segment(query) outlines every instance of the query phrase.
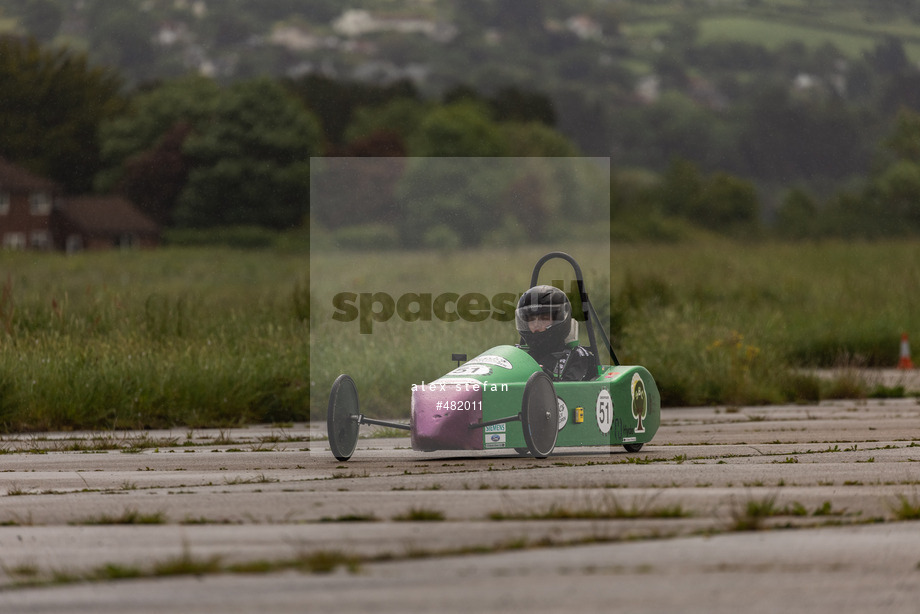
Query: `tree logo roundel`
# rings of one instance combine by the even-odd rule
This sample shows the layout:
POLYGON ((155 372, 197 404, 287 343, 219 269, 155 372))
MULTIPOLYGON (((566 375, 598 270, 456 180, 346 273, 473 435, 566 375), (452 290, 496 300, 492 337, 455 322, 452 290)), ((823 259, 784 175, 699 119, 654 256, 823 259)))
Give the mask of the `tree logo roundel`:
POLYGON ((631 383, 631 393, 632 403, 631 407, 632 415, 637 422, 635 433, 645 433, 645 427, 643 422, 647 416, 648 410, 648 401, 644 383, 640 375, 637 373, 633 375, 631 383))

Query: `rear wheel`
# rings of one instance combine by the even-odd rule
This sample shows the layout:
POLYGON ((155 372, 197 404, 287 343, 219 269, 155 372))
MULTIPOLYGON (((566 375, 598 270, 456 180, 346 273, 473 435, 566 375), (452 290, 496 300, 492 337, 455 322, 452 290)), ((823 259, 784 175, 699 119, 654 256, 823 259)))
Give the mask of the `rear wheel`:
POLYGON ((623 446, 627 452, 634 453, 639 452, 642 448, 644 444, 642 443, 630 443, 628 444, 623 444, 623 446))
POLYGON ((333 454, 339 461, 348 461, 354 452, 357 444, 359 426, 357 420, 359 406, 356 386, 352 378, 346 374, 342 374, 333 383, 330 395, 327 412, 327 428, 330 447, 333 454))
POLYGON ((521 419, 524 439, 528 449, 535 458, 546 458, 554 449, 558 434, 559 410, 553 384, 549 376, 544 371, 539 371, 531 375, 524 388, 521 413, 521 419))

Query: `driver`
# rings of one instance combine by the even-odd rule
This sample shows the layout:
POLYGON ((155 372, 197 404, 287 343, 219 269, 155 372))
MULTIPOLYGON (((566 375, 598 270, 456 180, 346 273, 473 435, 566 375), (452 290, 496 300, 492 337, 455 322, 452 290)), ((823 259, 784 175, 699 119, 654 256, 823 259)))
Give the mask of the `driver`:
POLYGON ((572 310, 568 299, 563 291, 553 286, 541 285, 527 290, 520 298, 515 313, 516 326, 521 338, 522 345, 528 352, 554 380, 575 381, 590 379, 595 375, 592 371, 595 364, 593 356, 589 350, 577 344, 577 324, 572 318, 572 310))

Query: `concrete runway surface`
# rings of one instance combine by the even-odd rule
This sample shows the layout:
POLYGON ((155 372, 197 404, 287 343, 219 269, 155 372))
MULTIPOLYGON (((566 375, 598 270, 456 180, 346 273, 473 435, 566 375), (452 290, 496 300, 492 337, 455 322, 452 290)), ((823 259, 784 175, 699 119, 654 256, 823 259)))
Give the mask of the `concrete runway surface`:
POLYGON ((7 435, 0 438, 0 613, 284 612, 556 612, 560 610, 652 612, 917 612, 920 602, 920 521, 920 475, 920 402, 914 398, 766 407, 665 409, 656 439, 635 455, 620 449, 561 449, 544 461, 495 451, 471 454, 413 452, 407 438, 378 437, 367 427, 352 460, 341 464, 329 454, 324 424, 268 426, 223 430, 7 435))

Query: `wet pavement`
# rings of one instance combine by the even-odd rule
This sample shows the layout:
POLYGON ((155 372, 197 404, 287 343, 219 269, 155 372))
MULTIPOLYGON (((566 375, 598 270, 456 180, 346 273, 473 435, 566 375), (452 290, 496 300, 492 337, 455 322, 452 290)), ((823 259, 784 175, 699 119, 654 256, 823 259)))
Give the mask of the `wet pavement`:
POLYGON ((4 612, 267 612, 556 611, 569 608, 707 612, 854 611, 915 612, 920 596, 920 440, 920 403, 914 398, 765 407, 665 409, 656 439, 637 454, 620 449, 560 449, 544 461, 496 451, 465 454, 413 452, 407 438, 366 437, 346 464, 330 455, 322 423, 225 430, 9 435, 0 438, 0 610, 4 612))

